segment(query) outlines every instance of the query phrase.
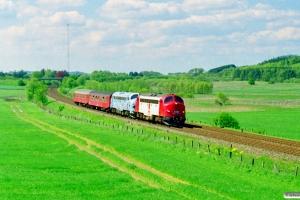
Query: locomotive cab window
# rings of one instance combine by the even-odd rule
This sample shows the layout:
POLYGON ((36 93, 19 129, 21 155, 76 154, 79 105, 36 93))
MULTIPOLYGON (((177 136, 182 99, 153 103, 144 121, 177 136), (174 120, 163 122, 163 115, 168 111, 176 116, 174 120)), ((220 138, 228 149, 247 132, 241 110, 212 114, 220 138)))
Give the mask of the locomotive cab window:
POLYGON ((176 96, 175 99, 176 102, 184 104, 184 102, 182 98, 176 96))
POLYGON ((131 99, 136 99, 138 96, 138 94, 134 94, 136 95, 132 95, 131 99))
POLYGON ((174 101, 174 100, 173 96, 171 96, 167 97, 164 101, 164 103, 168 103, 169 102, 174 101))

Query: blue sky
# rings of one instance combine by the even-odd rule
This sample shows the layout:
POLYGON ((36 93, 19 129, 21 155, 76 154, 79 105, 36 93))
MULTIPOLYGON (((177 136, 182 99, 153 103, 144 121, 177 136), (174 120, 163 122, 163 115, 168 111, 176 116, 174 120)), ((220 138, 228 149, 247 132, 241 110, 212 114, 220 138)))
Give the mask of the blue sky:
POLYGON ((292 54, 300 55, 300 1, 296 0, 174 0, 167 1, 151 0, 118 0, 98 1, 76 0, 56 0, 18 1, 0 0, 0 71, 29 70, 31 71, 45 69, 79 71, 90 73, 95 70, 107 70, 115 72, 146 71, 156 71, 166 74, 170 72, 186 72, 193 68, 202 68, 206 70, 228 64, 233 64, 240 66, 255 64, 274 57, 292 54), (68 67, 68 45, 69 47, 69 70, 68 67), (68 43, 68 27, 69 23, 69 46, 68 43))

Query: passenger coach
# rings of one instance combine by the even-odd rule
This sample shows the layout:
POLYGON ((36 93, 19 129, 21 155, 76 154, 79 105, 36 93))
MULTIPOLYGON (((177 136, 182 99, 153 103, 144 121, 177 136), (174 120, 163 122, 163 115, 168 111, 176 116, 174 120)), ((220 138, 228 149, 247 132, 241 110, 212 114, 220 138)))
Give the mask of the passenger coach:
POLYGON ((90 98, 90 93, 94 90, 84 89, 79 89, 74 92, 74 103, 78 105, 87 106, 89 104, 90 98))
POLYGON ((91 91, 90 94, 89 104, 92 108, 104 111, 108 111, 110 110, 111 98, 111 97, 114 92, 98 91, 91 91))

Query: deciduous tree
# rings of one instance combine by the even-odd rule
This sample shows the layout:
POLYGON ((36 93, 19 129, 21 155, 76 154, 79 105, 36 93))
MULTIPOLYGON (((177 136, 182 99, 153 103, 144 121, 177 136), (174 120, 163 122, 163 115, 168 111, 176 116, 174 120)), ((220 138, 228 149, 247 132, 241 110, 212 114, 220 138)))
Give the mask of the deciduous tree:
POLYGON ((27 98, 29 101, 32 100, 36 101, 38 103, 42 103, 44 106, 48 101, 48 100, 46 96, 47 89, 48 89, 43 83, 39 82, 37 78, 32 78, 28 83, 26 87, 27 87, 27 98))
POLYGON ((229 98, 222 92, 218 92, 217 95, 217 99, 216 97, 215 103, 221 105, 221 106, 227 104, 229 102, 229 98))

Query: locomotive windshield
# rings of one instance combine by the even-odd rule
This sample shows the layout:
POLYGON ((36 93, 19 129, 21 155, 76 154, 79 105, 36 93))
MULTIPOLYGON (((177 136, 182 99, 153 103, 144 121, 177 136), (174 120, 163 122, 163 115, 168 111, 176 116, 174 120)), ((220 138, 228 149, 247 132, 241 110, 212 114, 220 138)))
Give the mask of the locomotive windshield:
POLYGON ((136 99, 138 96, 138 94, 134 94, 136 95, 132 95, 131 99, 136 99))
POLYGON ((177 96, 175 96, 175 101, 180 103, 184 104, 184 103, 183 99, 177 96))
POLYGON ((171 96, 167 97, 164 101, 164 103, 168 103, 169 102, 174 101, 174 100, 173 96, 171 96))

